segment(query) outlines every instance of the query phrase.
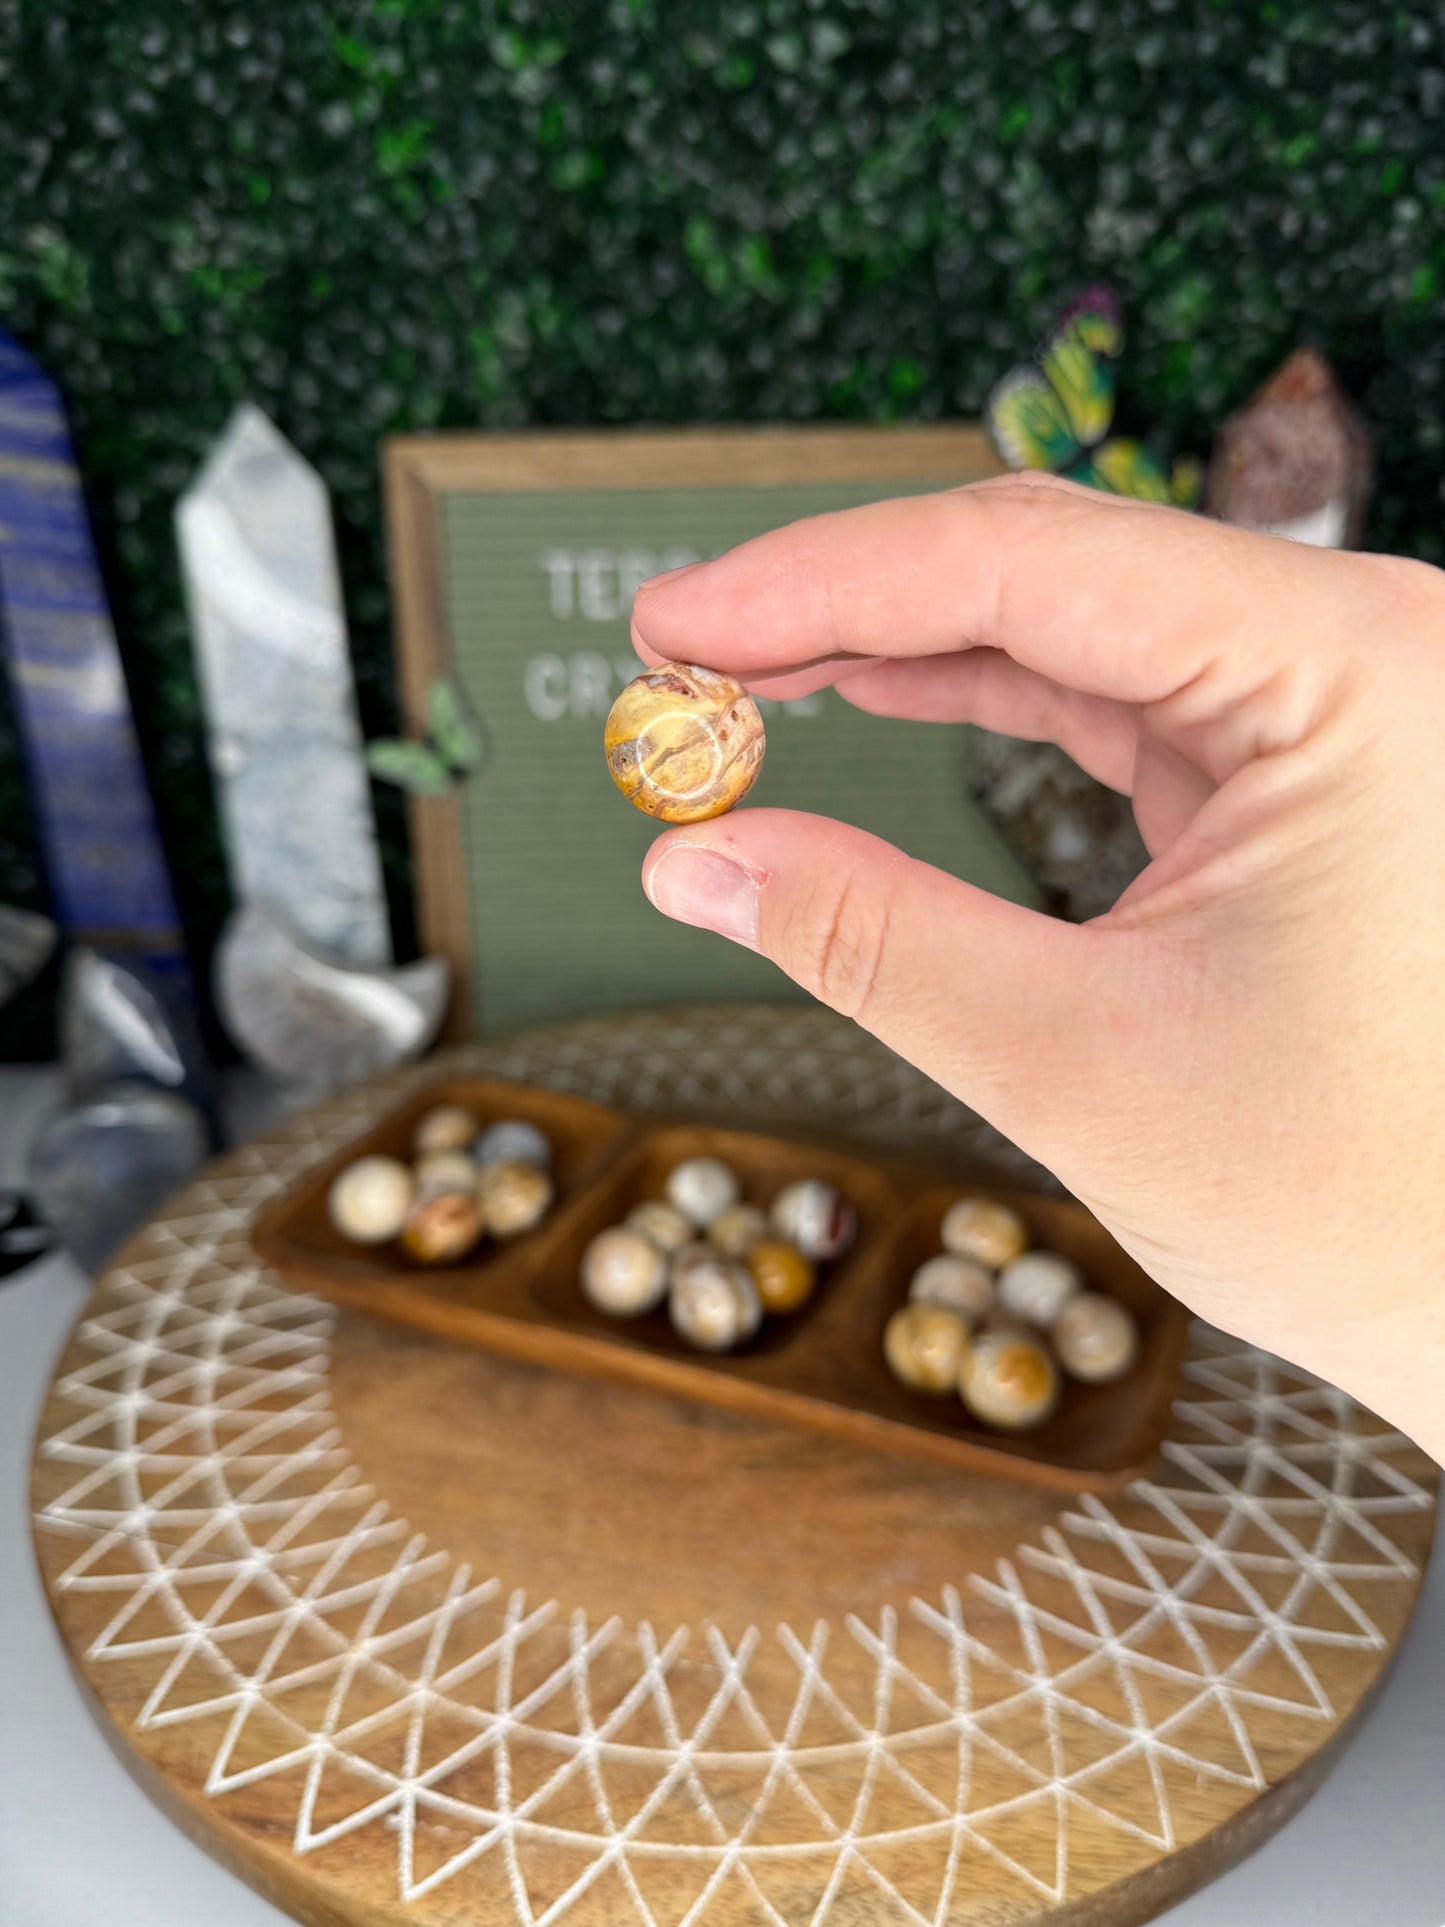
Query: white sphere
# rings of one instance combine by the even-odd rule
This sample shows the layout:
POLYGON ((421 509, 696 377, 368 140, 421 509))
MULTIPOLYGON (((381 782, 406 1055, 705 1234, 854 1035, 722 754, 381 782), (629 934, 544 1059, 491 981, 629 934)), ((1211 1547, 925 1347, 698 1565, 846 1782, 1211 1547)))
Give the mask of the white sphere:
POLYGON ((1050 1329, 1065 1306, 1083 1287, 1083 1277, 1078 1267, 1060 1255, 1045 1251, 1030 1251, 1017 1258, 1004 1268, 998 1282, 999 1303, 1006 1312, 1042 1329, 1050 1329))
POLYGON ((690 1220, 673 1205, 664 1200, 647 1200, 638 1204, 629 1212, 625 1221, 627 1226, 642 1233, 665 1255, 670 1256, 692 1240, 694 1233, 690 1220))
POLYGON ((771 1217, 774 1228, 813 1262, 824 1262, 840 1256, 852 1244, 856 1231, 856 1216, 852 1204, 833 1186, 821 1180, 799 1180, 783 1188, 772 1202, 771 1217))
POLYGON ((337 1176, 328 1193, 328 1209, 331 1222, 340 1233, 357 1244, 381 1244, 400 1235, 416 1192, 412 1174, 400 1161, 384 1156, 367 1156, 350 1165, 337 1176))
POLYGON ((653 1241, 638 1230, 624 1225, 605 1230, 592 1239, 582 1256, 580 1278, 583 1291, 593 1305, 612 1316, 636 1318, 654 1309, 666 1294, 668 1274, 666 1258, 653 1241))
POLYGON ((945 1252, 926 1260, 914 1274, 909 1289, 909 1302, 936 1305, 955 1312, 971 1326, 976 1326, 993 1310, 996 1300, 996 1289, 992 1275, 980 1264, 945 1252))
POLYGON ((1100 1293, 1086 1292, 1073 1297, 1060 1313, 1050 1336, 1060 1364, 1073 1378, 1090 1383, 1107 1383, 1125 1375, 1138 1357, 1140 1338, 1137 1324, 1128 1310, 1116 1300, 1100 1293))
POLYGON ((675 1270, 669 1296, 669 1312, 674 1328, 685 1341, 699 1349, 716 1352, 727 1351, 753 1334, 761 1323, 762 1309, 754 1283, 741 1265, 710 1253, 706 1262, 699 1260, 675 1270))
POLYGON ((526 1120, 504 1119, 493 1123, 481 1132, 472 1146, 472 1154, 478 1164, 484 1167, 492 1164, 521 1162, 534 1165, 543 1170, 549 1169, 552 1161, 552 1147, 545 1133, 536 1125, 526 1120))
POLYGON ((669 1176, 666 1187, 668 1199, 697 1227, 705 1229, 739 1198, 740 1192, 738 1179, 731 1169, 718 1158, 696 1157, 680 1163, 669 1176))
POLYGON ((413 1149, 416 1155, 467 1149, 478 1131, 478 1121, 473 1113, 463 1107, 455 1105, 438 1105, 427 1111, 418 1122, 414 1132, 413 1149))

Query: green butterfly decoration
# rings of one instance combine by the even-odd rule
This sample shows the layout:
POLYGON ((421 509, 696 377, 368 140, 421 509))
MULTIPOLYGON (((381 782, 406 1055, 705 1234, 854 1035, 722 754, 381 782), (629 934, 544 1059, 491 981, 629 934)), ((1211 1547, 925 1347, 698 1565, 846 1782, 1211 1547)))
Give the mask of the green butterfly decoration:
POLYGON ((1196 506, 1202 487, 1202 469, 1192 457, 1177 458, 1169 469, 1137 439, 1107 436, 1114 414, 1116 388, 1113 364, 1122 352, 1124 337, 1122 309, 1111 289, 1093 286, 1068 307, 1034 363, 1011 370, 995 387, 986 406, 986 419, 995 444, 1012 469, 1046 470, 1112 493, 1189 508, 1196 506))
POLYGON ((376 778, 420 797, 444 797, 480 770, 485 752, 482 733, 457 685, 441 679, 430 686, 427 698, 427 735, 422 739, 377 739, 366 746, 367 767, 376 778))

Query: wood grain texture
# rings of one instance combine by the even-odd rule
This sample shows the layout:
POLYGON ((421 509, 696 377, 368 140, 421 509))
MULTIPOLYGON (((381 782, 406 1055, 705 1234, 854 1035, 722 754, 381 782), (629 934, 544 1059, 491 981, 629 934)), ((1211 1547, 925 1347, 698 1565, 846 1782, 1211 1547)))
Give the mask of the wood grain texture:
POLYGON ((704 1125, 645 1123, 571 1097, 497 1080, 439 1079, 312 1172, 257 1219, 252 1241, 259 1256, 292 1283, 345 1307, 528 1362, 595 1375, 946 1465, 1075 1491, 1108 1490, 1146 1472, 1157 1456, 1186 1342, 1188 1317, 1074 1201, 986 1185, 1024 1218, 1034 1243, 1071 1257, 1094 1283, 1127 1304, 1143 1335, 1139 1360, 1124 1380, 1106 1387, 1067 1383, 1057 1413, 1033 1431, 1010 1436, 976 1424, 956 1398, 934 1399, 898 1384, 882 1358, 882 1333, 920 1262, 940 1250, 943 1214, 969 1188, 940 1183, 927 1167, 846 1152, 817 1142, 704 1125), (788 1181, 821 1176, 851 1200, 860 1223, 853 1251, 823 1270, 818 1290, 799 1314, 766 1321, 751 1342, 726 1355, 701 1354, 677 1338, 664 1307, 636 1321, 607 1318, 588 1303, 579 1285, 582 1254, 596 1233, 622 1222, 635 1204, 662 1196, 672 1168, 691 1157, 719 1157, 738 1174, 746 1201, 766 1209, 788 1181), (452 1265, 425 1268, 394 1246, 366 1251, 347 1242, 331 1226, 326 1197, 338 1173, 361 1155, 409 1156, 416 1119, 432 1104, 459 1104, 484 1121, 519 1115, 546 1128, 558 1149, 556 1207, 533 1234, 452 1265))
MULTIPOLYGON (((407 1077, 332 1101, 212 1168, 117 1256, 54 1373, 32 1469, 38 1557, 63 1639, 99 1715, 144 1784, 207 1847, 303 1921, 397 1927, 679 1927, 1052 1927, 1141 1922, 1252 1848, 1307 1796, 1378 1687, 1412 1612, 1434 1520, 1435 1476, 1410 1445, 1344 1397, 1221 1335, 1197 1328, 1160 1468, 1123 1492, 1082 1500, 977 1478, 624 1387, 490 1356, 333 1309, 261 1272, 248 1253, 255 1213, 408 1092, 407 1077)), ((947 1116, 937 1095, 846 1026, 764 1013, 733 1026, 724 1074, 750 1105, 770 1086, 784 1111, 829 1085, 834 1115, 947 1116)), ((454 1062, 455 1074, 530 1077, 606 1101, 660 1083, 655 1026, 572 1026, 454 1062)), ((708 1089, 712 1064, 701 1041, 687 1074, 708 1089)))

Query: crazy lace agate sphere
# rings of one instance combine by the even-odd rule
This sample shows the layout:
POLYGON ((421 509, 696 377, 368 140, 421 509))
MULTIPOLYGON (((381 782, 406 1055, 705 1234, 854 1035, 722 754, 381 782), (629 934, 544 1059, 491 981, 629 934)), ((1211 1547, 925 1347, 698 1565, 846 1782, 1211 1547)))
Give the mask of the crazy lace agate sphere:
POLYGON ((711 1255, 679 1267, 675 1262, 668 1304, 671 1321, 680 1338, 698 1349, 715 1352, 726 1351, 755 1334, 762 1319, 762 1306, 750 1274, 740 1264, 711 1255))
POLYGON ((936 1394, 955 1392, 969 1342, 968 1328, 963 1319, 945 1306, 914 1301, 900 1308, 890 1319, 884 1333, 884 1352, 888 1365, 898 1379, 911 1389, 936 1394))
POLYGON ((440 1152, 465 1150, 476 1136, 479 1127, 477 1118, 467 1109, 459 1105, 443 1104, 435 1106, 422 1115, 416 1126, 413 1142, 414 1153, 419 1156, 440 1152))
POLYGON ((627 1227, 645 1236, 664 1256, 671 1256, 693 1240, 694 1228, 690 1219, 674 1205, 664 1200, 646 1200, 633 1207, 625 1220, 627 1227))
POLYGON ((1043 1341, 1019 1328, 999 1327, 981 1333, 965 1351, 959 1368, 958 1389, 966 1408, 984 1424, 1005 1431, 1025 1431, 1047 1420, 1057 1405, 1060 1387, 1058 1367, 1043 1341))
POLYGON ((700 666, 669 663, 646 671, 622 689, 604 726, 608 769, 621 793, 639 810, 668 823, 692 823, 715 817, 737 806, 751 790, 761 767, 765 744, 764 724, 756 704, 733 678, 700 666))
POLYGON ((492 1236, 503 1240, 521 1235, 538 1225, 553 1201, 554 1190, 550 1176, 532 1164, 518 1161, 487 1166, 478 1174, 477 1191, 486 1229, 492 1236))
POLYGON ((468 1255, 479 1243, 486 1229, 480 1204, 474 1191, 464 1192, 439 1192, 418 1197, 401 1232, 401 1242, 409 1255, 422 1264, 437 1265, 457 1262, 468 1255))
POLYGON ((642 1316, 660 1304, 668 1289, 668 1262, 662 1250, 642 1231, 627 1224, 602 1231, 587 1246, 581 1262, 581 1282, 584 1293, 596 1308, 617 1318, 642 1316))
POLYGON ((979 1196, 958 1200, 947 1212, 942 1222, 941 1241, 947 1253, 969 1259, 994 1271, 1000 1270, 1023 1252, 1029 1243, 1027 1229, 1016 1213, 999 1201, 979 1196))

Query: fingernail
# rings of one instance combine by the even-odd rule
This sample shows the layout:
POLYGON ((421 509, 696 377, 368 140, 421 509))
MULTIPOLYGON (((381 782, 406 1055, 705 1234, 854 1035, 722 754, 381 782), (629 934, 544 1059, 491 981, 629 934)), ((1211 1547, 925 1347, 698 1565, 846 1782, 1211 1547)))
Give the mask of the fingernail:
POLYGON ((673 579, 697 569, 702 566, 702 560, 695 560, 658 573, 639 584, 639 593, 644 590, 673 579))
POLYGON ((662 914, 681 922, 706 929, 756 950, 758 942, 758 880, 739 864, 715 852, 680 843, 664 851, 647 873, 643 884, 650 901, 662 914))

